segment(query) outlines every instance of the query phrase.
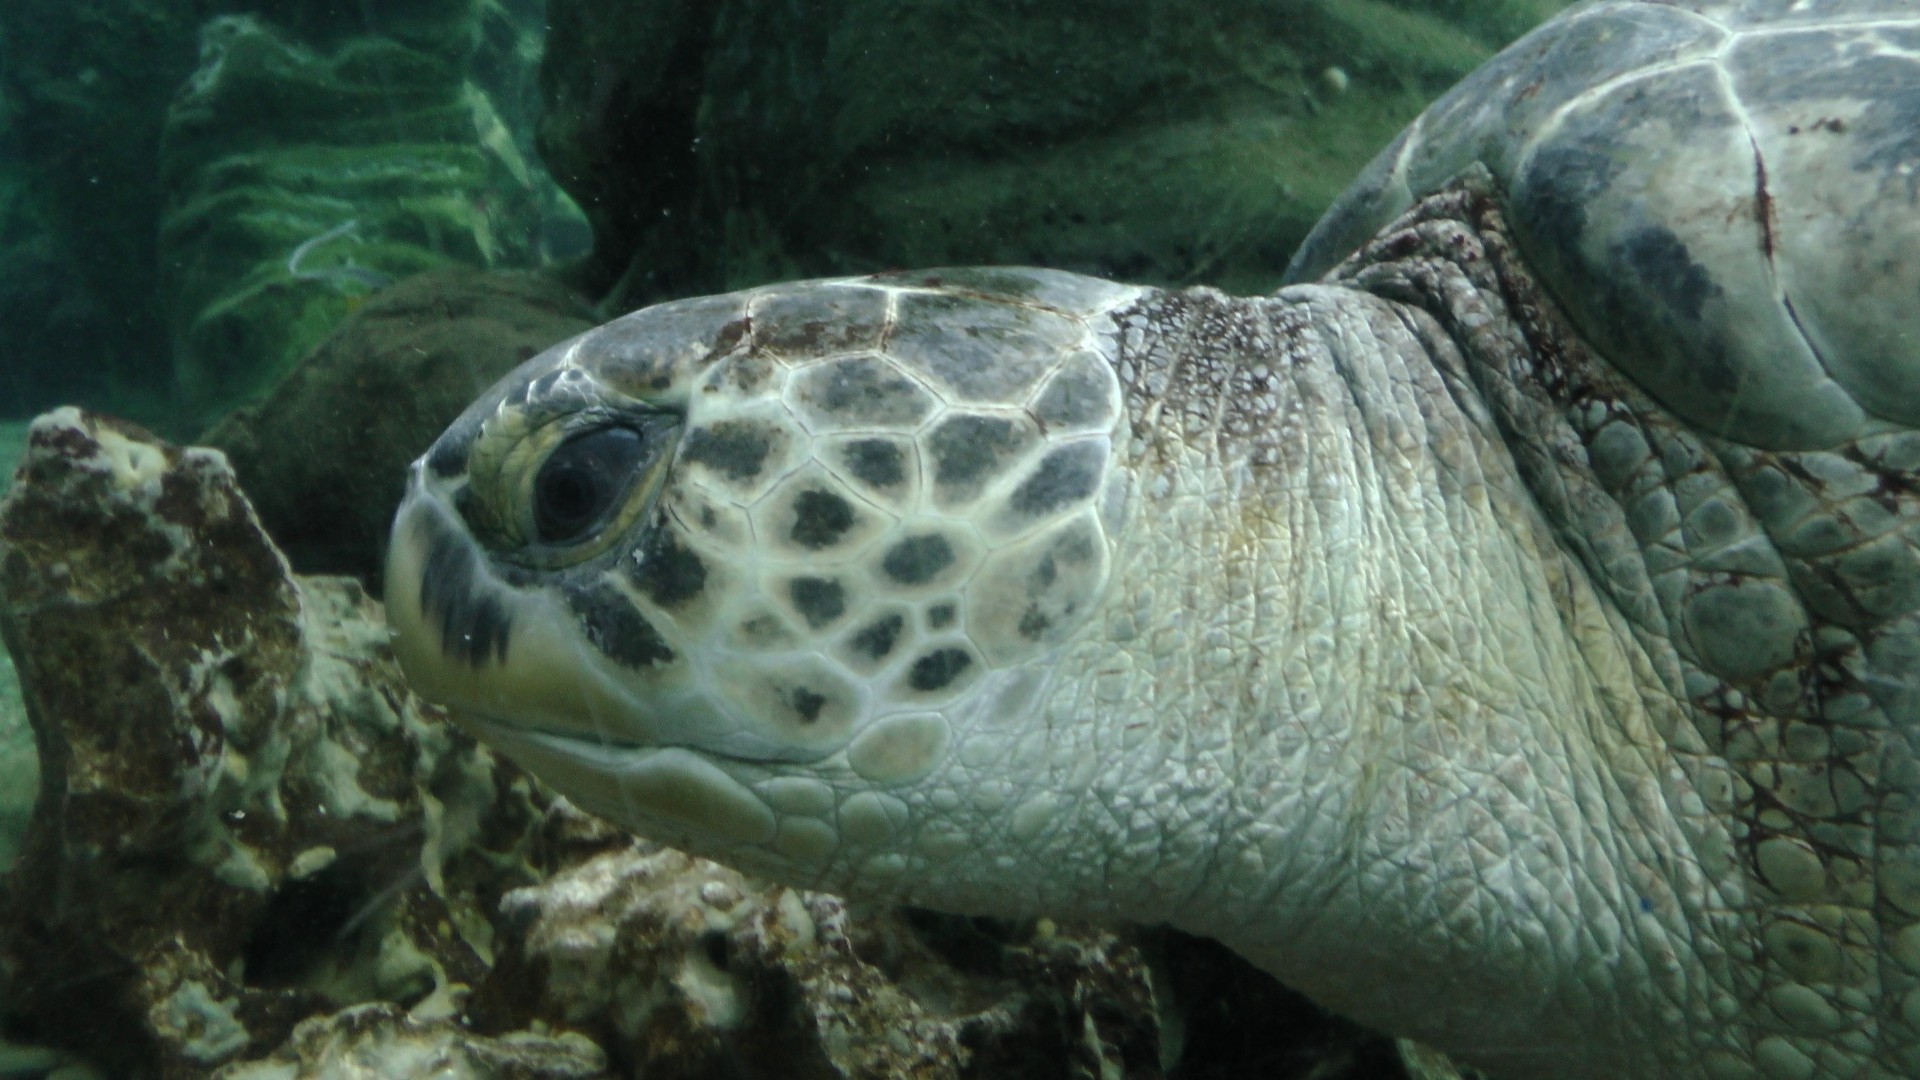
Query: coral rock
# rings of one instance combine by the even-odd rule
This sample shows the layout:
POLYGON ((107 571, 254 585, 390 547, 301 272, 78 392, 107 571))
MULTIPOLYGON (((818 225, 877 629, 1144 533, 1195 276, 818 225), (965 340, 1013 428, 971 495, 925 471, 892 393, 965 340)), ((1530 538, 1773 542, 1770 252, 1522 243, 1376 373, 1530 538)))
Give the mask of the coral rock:
POLYGON ((574 1033, 551 1036, 523 1032, 497 1038, 474 1035, 450 1019, 420 1020, 408 1017, 390 1004, 369 1004, 301 1022, 286 1045, 265 1059, 222 1068, 214 1080, 387 1080, 391 1078, 432 1076, 437 1080, 597 1080, 609 1076, 603 1053, 587 1039, 574 1033))
POLYGON ((1038 923, 1013 927, 906 910, 852 909, 838 897, 765 884, 719 864, 651 844, 634 843, 598 854, 539 885, 516 890, 503 903, 507 920, 496 971, 476 993, 474 1012, 483 1029, 491 1022, 524 1023, 527 1016, 588 1030, 648 1079, 725 1075, 803 1080, 1160 1076, 1161 1022, 1141 950, 1111 932, 1038 923))
POLYGON ((165 447, 131 426, 62 409, 35 422, 19 479, 0 512, 0 627, 13 654, 41 758, 42 786, 20 855, 0 894, 0 986, 23 1036, 99 1055, 114 1072, 188 1076, 278 1045, 301 1018, 327 1007, 379 998, 409 1002, 456 991, 485 972, 498 891, 532 878, 519 854, 540 811, 531 783, 432 716, 400 684, 377 607, 350 580, 292 578, 216 451, 165 447))

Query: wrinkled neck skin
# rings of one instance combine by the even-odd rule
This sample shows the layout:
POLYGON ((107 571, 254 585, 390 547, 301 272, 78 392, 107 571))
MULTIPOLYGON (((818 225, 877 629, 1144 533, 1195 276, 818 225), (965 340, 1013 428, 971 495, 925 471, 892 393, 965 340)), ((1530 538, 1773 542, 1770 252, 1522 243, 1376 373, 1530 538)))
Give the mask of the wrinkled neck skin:
MULTIPOLYGON (((1418 1038, 1509 1076, 1692 1075, 1654 1029, 1724 980, 1701 964, 1690 897, 1712 893, 1693 854, 1710 820, 1679 821, 1672 807, 1690 804, 1689 778, 1667 758, 1677 719, 1651 689, 1628 699, 1617 688, 1654 685, 1628 633, 1555 539, 1489 415, 1469 324, 1483 347, 1501 336, 1498 311, 1469 312, 1449 330, 1424 308, 1340 286, 1313 285, 1254 300, 1208 292, 1156 293, 1115 314, 1116 356, 1132 422, 1118 453, 1135 480, 1104 605, 1051 669, 1037 705, 1009 708, 988 701, 956 721, 949 763, 923 790, 965 793, 918 834, 923 850, 949 852, 908 883, 912 900, 953 911, 1091 914, 1172 925, 1219 940, 1327 1006, 1394 1033, 1418 1038)), ((1464 277, 1456 300, 1479 304, 1464 277)))

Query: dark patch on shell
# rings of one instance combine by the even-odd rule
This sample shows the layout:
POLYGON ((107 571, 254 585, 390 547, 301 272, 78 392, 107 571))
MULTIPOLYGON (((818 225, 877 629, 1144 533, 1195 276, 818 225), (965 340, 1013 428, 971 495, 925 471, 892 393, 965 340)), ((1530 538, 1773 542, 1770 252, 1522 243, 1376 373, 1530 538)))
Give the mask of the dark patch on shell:
POLYGON ((800 577, 789 580, 789 593, 795 608, 811 628, 818 629, 838 619, 845 611, 845 589, 838 580, 816 577, 800 577))
POLYGON ((943 535, 935 533, 912 537, 902 540, 887 551, 882 561, 882 569, 892 579, 902 584, 921 585, 932 580, 955 561, 954 551, 950 543, 943 535))
POLYGON ((1616 156, 1599 147, 1575 143, 1543 145, 1532 157, 1516 191, 1514 215, 1521 225, 1540 239, 1544 248, 1553 252, 1576 251, 1587 224, 1587 207, 1614 183, 1622 167, 1616 156))
POLYGON ((1050 381, 1032 405, 1032 413, 1045 429, 1063 428, 1080 429, 1104 425, 1111 422, 1111 390, 1113 375, 1106 361, 1097 355, 1082 353, 1073 358, 1050 381))
POLYGON ((809 550, 820 550, 836 544, 854 524, 855 514, 852 506, 845 498, 830 492, 811 489, 797 493, 793 505, 795 517, 789 536, 794 543, 809 550))
POLYGON ((927 611, 927 623, 930 629, 942 629, 951 625, 956 619, 956 605, 950 602, 944 602, 930 606, 927 611))
POLYGON ((942 388, 947 399, 997 404, 1024 401, 1082 333, 1077 321, 1024 304, 1007 304, 998 299, 951 294, 908 293, 898 296, 895 318, 885 349, 902 366, 942 388))
POLYGON ((815 284, 796 286, 755 299, 756 346, 790 358, 818 356, 878 345, 887 321, 888 297, 878 290, 837 285, 815 284))
POLYGON ((1615 254, 1619 262, 1631 268, 1653 293, 1665 298, 1675 310, 1692 320, 1698 320, 1706 303, 1720 292, 1721 288, 1692 256, 1685 244, 1669 229, 1649 226, 1636 231, 1622 242, 1615 254))

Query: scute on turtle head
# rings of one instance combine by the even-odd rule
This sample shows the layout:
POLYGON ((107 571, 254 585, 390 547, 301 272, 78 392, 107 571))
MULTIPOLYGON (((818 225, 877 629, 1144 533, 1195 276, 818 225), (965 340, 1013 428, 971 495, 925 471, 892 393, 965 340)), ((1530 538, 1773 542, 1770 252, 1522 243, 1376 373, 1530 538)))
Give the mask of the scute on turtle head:
POLYGON ((1489 172, 1528 262, 1600 353, 1679 416, 1711 435, 1776 450, 1832 445, 1893 423, 1920 424, 1920 360, 1912 314, 1920 278, 1920 12, 1901 0, 1645 3, 1600 3, 1547 24, 1445 95, 1376 160, 1309 237, 1287 272, 1294 282, 1328 273, 1419 197, 1477 166, 1489 172))

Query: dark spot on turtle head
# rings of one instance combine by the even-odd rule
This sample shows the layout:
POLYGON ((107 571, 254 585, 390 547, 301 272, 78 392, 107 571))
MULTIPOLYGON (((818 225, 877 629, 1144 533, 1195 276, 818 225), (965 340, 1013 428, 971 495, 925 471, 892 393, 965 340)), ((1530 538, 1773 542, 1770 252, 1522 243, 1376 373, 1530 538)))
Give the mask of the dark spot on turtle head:
POLYGON ((809 488, 796 496, 793 506, 795 517, 790 533, 792 542, 810 550, 819 550, 835 544, 853 524, 855 516, 852 505, 844 498, 834 493, 809 488))
POLYGON ((802 724, 811 724, 817 721, 828 700, 825 696, 807 687, 794 687, 785 694, 786 703, 794 712, 802 724))
POLYGON ((752 333, 752 321, 750 317, 742 317, 730 321, 723 325, 714 337, 709 357, 721 355, 731 351, 752 333))
POLYGON ((817 577, 799 577, 789 580, 789 593, 795 608, 811 628, 817 629, 838 619, 845 612, 845 590, 839 581, 817 577))
POLYGON ((672 607, 684 603, 701 593, 706 582, 707 568, 698 554, 682 546, 672 530, 655 524, 636 564, 629 569, 630 579, 657 604, 663 607, 672 607))
POLYGON ((780 644, 792 638, 785 624, 774 615, 762 613, 743 620, 739 625, 740 634, 745 639, 759 645, 780 644))
POLYGON ((1030 604, 1023 613, 1017 624, 1017 630, 1020 635, 1028 640, 1039 640, 1052 625, 1052 619, 1041 611, 1038 605, 1030 604))
POLYGON ((1010 507, 1017 515, 1033 517, 1055 513, 1091 496, 1099 483, 1105 462, 1105 445, 1089 438, 1052 449, 1044 456, 1039 465, 1011 494, 1010 507))
POLYGON ((882 561, 882 569, 890 578, 902 584, 917 585, 928 583, 955 561, 954 552, 948 540, 938 533, 912 537, 902 540, 887 551, 882 561))
POLYGON ((857 356, 832 361, 807 371, 801 381, 813 407, 841 423, 849 425, 898 427, 917 423, 931 411, 933 402, 926 392, 886 361, 874 356, 857 356))
POLYGON ((950 602, 944 602, 930 606, 927 611, 927 622, 929 627, 933 629, 941 629, 951 625, 955 621, 956 613, 956 606, 950 602))
POLYGON ((539 398, 543 398, 552 393, 553 388, 560 382, 563 372, 560 368, 545 374, 531 381, 524 390, 525 399, 529 401, 539 398))
POLYGON ((947 687, 968 670, 973 661, 971 655, 963 649, 946 646, 922 656, 913 663, 909 673, 909 683, 915 689, 921 691, 934 691, 947 687))
POLYGON ((943 486, 967 489, 985 483, 998 471, 1003 460, 1019 443, 1019 434, 1012 421, 1004 417, 963 415, 945 422, 928 436, 927 446, 933 460, 935 482, 943 486))
POLYGON ((901 483, 905 476, 903 454, 898 446, 884 439, 863 439, 848 444, 844 450, 845 465, 855 478, 876 489, 890 488, 901 483))
POLYGON ((1093 535, 1086 528, 1073 528, 1062 535, 1052 544, 1052 552, 1067 564, 1082 564, 1095 558, 1095 544, 1093 535))
POLYGON ((904 618, 896 613, 884 616, 861 630, 850 639, 853 647, 875 660, 883 659, 892 651, 904 627, 904 618))
POLYGON ((1042 591, 1051 586, 1056 580, 1058 576, 1058 567, 1053 553, 1048 553, 1037 563, 1030 576, 1030 583, 1036 591, 1042 591))
POLYGON ((471 544, 433 515, 422 515, 417 528, 427 549, 420 586, 420 600, 425 616, 440 623, 442 653, 476 667, 490 660, 499 664, 506 660, 511 634, 511 616, 480 573, 479 556, 471 544))
POLYGON ((705 465, 734 482, 750 481, 759 475, 773 449, 775 436, 766 423, 744 420, 723 420, 688 432, 681 454, 684 460, 705 465))
POLYGON ((1080 353, 1064 370, 1056 374, 1034 403, 1031 411, 1044 427, 1051 426, 1068 427, 1094 424, 1107 417, 1110 406, 1109 392, 1112 381, 1111 370, 1103 359, 1080 353))
POLYGON ((723 371, 726 382, 736 389, 744 393, 754 392, 769 382, 776 371, 774 361, 757 353, 734 357, 725 364, 723 371))
POLYGON ((466 470, 471 440, 451 437, 451 431, 434 443, 427 456, 427 466, 432 473, 441 478, 454 478, 466 470))
POLYGON ((624 595, 604 582, 597 581, 584 587, 565 589, 568 605, 580 619, 589 641, 602 653, 629 668, 643 668, 673 660, 675 655, 653 624, 636 611, 624 595))

